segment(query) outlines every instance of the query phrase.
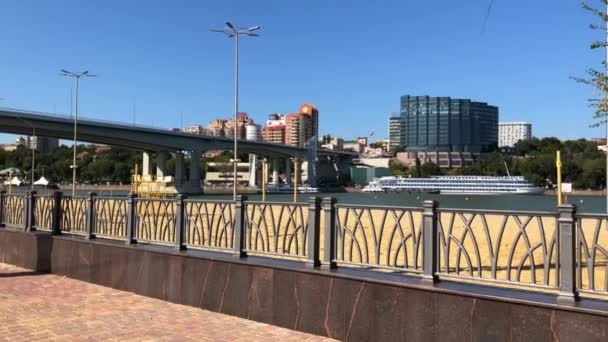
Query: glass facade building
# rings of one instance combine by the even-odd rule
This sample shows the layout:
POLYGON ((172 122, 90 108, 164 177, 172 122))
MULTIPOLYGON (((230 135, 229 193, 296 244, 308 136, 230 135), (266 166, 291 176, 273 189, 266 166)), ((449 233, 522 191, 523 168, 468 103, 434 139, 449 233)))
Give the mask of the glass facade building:
POLYGON ((399 139, 407 151, 469 152, 476 153, 488 152, 496 149, 498 142, 498 108, 482 102, 475 102, 468 99, 454 99, 447 97, 413 96, 406 95, 401 97, 400 126, 399 135, 394 127, 398 121, 394 119, 390 119, 390 130, 391 136, 399 139))
POLYGON ((401 116, 393 116, 389 118, 389 151, 395 151, 399 147, 405 146, 405 132, 403 128, 404 127, 401 116))

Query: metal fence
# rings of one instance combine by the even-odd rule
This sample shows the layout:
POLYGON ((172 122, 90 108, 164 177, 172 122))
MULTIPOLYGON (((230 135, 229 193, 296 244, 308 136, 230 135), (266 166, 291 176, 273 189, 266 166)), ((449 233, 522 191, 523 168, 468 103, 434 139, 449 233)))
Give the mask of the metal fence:
POLYGON ((438 254, 439 263, 438 276, 455 277, 486 281, 556 289, 559 282, 559 272, 557 258, 558 239, 557 228, 558 217, 557 213, 539 212, 521 212, 478 210, 442 209, 438 211, 438 254))
POLYGON ((93 229, 95 236, 116 239, 127 239, 127 233, 128 203, 127 199, 121 198, 94 198, 95 216, 95 227, 93 229))
POLYGON ((383 268, 402 271, 406 270, 413 273, 422 273, 422 267, 421 239, 422 233, 422 208, 404 208, 383 206, 339 205, 336 209, 336 253, 334 262, 359 266, 383 268))
POLYGON ((234 247, 234 201, 184 201, 185 219, 185 239, 184 243, 186 247, 195 248, 206 248, 215 249, 232 252, 234 247))
POLYGON ((53 213, 55 202, 54 196, 41 196, 35 197, 34 204, 33 217, 33 221, 32 225, 34 229, 39 230, 51 231, 53 224, 53 213))
MULTIPOLYGON (((245 238, 245 252, 253 254, 262 254, 272 256, 286 256, 296 258, 306 258, 310 255, 308 251, 309 227, 309 205, 304 203, 258 202, 245 202, 244 210, 245 238)), ((316 207, 316 202, 311 205, 316 207)))
POLYGON ((1 211, 0 209, 1 216, 1 220, 2 224, 8 227, 17 228, 25 228, 26 221, 25 210, 26 199, 25 195, 21 195, 7 194, 3 193, 1 197, 1 211))
POLYGON ((51 196, 37 196, 34 191, 24 195, 0 194, 0 224, 5 227, 27 230, 49 230, 54 234, 79 234, 91 239, 96 237, 125 240, 127 244, 140 243, 168 245, 178 249, 195 249, 228 252, 239 256, 254 255, 303 260, 308 266, 328 269, 345 266, 412 274, 431 284, 443 279, 554 292, 562 298, 574 301, 580 294, 608 299, 608 215, 594 214, 577 214, 573 205, 563 205, 555 212, 501 211, 439 208, 436 202, 426 200, 420 208, 337 204, 335 199, 314 197, 307 203, 287 203, 248 201, 245 196, 238 196, 236 201, 189 200, 179 194, 176 199, 140 199, 133 195, 123 198, 98 197, 94 194, 82 197, 63 196, 58 192, 51 196))

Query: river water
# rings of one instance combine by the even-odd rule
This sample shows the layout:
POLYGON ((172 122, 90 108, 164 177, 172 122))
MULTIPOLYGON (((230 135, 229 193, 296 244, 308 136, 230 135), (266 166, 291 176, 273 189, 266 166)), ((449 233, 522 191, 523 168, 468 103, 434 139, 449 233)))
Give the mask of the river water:
MULTIPOLYGON (((298 201, 305 202, 312 196, 327 197, 335 197, 339 203, 350 204, 384 205, 391 206, 420 206, 423 200, 434 200, 439 202, 439 206, 445 208, 488 209, 509 210, 556 211, 557 201, 556 196, 546 195, 451 195, 429 194, 389 193, 353 193, 343 192, 341 193, 299 194, 298 201)), ((601 196, 568 196, 568 203, 577 205, 577 212, 596 213, 606 213, 606 199, 601 196)), ((293 194, 267 194, 267 201, 289 202, 293 200, 293 194)), ((232 199, 232 194, 206 194, 188 197, 200 199, 232 199)), ((126 196, 126 191, 96 191, 99 196, 126 196)), ((261 200, 261 194, 246 194, 250 200, 261 200)), ((52 193, 52 191, 41 190, 37 192, 42 195, 52 193)), ((89 192, 79 191, 79 195, 85 195, 89 192)))

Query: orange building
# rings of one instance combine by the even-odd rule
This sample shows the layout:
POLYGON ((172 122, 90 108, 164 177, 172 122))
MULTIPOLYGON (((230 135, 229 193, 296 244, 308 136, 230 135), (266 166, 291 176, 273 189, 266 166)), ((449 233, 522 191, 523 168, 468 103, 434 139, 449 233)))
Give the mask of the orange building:
POLYGON ((266 125, 263 130, 263 137, 265 142, 284 144, 295 146, 303 146, 314 136, 318 136, 318 110, 315 106, 308 104, 303 104, 300 108, 298 113, 290 114, 286 115, 270 114, 266 125))

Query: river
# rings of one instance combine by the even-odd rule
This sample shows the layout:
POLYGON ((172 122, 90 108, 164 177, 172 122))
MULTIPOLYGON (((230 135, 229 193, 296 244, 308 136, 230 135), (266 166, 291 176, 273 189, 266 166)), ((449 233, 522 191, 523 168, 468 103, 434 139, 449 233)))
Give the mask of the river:
MULTIPOLYGON (((343 192, 339 193, 328 193, 316 194, 320 197, 335 197, 339 203, 350 204, 362 204, 396 206, 420 206, 423 200, 434 200, 439 202, 440 207, 449 208, 516 210, 547 211, 556 211, 557 196, 549 195, 451 195, 429 194, 389 193, 356 193, 343 192)), ((578 212, 593 213, 601 213, 606 212, 606 199, 601 196, 568 196, 568 203, 576 205, 578 212)), ((267 194, 267 201, 273 201, 288 202, 293 200, 293 194, 267 194)), ((200 199, 232 199, 232 194, 203 194, 189 197, 200 199)), ((96 191, 99 196, 126 196, 127 191, 96 191)), ((305 201, 314 194, 298 194, 298 201, 305 201)), ((247 194, 248 198, 254 200, 261 200, 261 194, 247 194)), ((51 194, 53 190, 37 190, 40 195, 51 194)), ((78 191, 79 195, 86 195, 89 191, 78 191)))

